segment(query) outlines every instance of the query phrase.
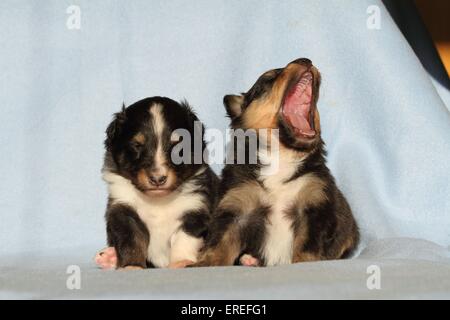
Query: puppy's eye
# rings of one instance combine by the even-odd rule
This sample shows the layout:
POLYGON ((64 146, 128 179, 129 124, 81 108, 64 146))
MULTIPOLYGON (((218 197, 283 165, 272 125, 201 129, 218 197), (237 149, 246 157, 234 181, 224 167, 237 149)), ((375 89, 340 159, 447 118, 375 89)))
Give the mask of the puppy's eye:
POLYGON ((130 145, 131 149, 136 152, 140 152, 143 147, 143 144, 142 144, 138 142, 133 141, 130 145))

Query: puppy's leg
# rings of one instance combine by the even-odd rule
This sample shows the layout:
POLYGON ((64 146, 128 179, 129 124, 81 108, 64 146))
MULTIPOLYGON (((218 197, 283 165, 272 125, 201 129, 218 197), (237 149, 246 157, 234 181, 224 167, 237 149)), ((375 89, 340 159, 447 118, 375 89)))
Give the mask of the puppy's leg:
POLYGON ((203 239, 200 237, 195 237, 186 233, 186 232, 180 229, 172 236, 171 241, 171 246, 170 261, 169 268, 183 268, 187 266, 193 264, 197 261, 199 251, 203 245, 203 239))
MULTIPOLYGON (((300 217, 301 210, 297 210, 297 225, 294 232, 293 252, 292 263, 321 260, 322 256, 321 254, 323 245, 324 235, 326 231, 324 228, 326 226, 328 217, 326 215, 322 206, 315 206, 304 209, 301 218, 300 217)), ((295 219, 294 224, 295 226, 295 219)))
POLYGON ((200 259, 196 264, 192 265, 193 266, 201 267, 206 266, 229 266, 233 265, 235 260, 239 256, 241 247, 240 240, 235 234, 232 230, 228 230, 224 235, 217 245, 208 248, 201 254, 200 259))
POLYGON ((309 207, 304 210, 304 214, 294 236, 294 249, 292 263, 332 259, 339 259, 348 247, 349 243, 347 240, 347 226, 339 221, 339 215, 332 211, 336 207, 331 203, 327 202, 315 206, 309 207))
POLYGON ((201 253, 199 261, 192 266, 229 266, 234 264, 234 262, 239 255, 241 250, 241 238, 239 232, 239 226, 236 220, 236 214, 229 211, 219 211, 216 218, 213 221, 205 249, 201 253))
POLYGON ((246 225, 249 223, 248 215, 259 208, 264 208, 261 199, 261 188, 259 184, 255 182, 245 182, 227 191, 221 200, 212 218, 204 250, 202 250, 199 261, 193 266, 226 266, 233 265, 236 260, 245 246, 248 239, 243 238, 246 225))
POLYGON ((182 218, 182 224, 179 230, 171 237, 171 251, 169 268, 182 268, 197 262, 199 253, 204 244, 204 238, 207 232, 208 225, 210 218, 210 213, 206 210, 199 210, 197 211, 191 211, 184 214, 182 218))
POLYGON ((320 260, 339 259, 344 258, 352 252, 358 243, 359 235, 358 229, 349 207, 344 198, 337 197, 328 201, 317 203, 306 208, 298 227, 295 233, 294 244, 293 263, 299 262, 320 260))
POLYGON ((316 261, 323 260, 320 255, 321 254, 316 253, 312 253, 306 252, 300 250, 296 252, 295 251, 292 261, 292 263, 305 262, 312 261, 316 261))
POLYGON ((149 243, 149 234, 147 229, 135 211, 129 206, 121 204, 110 205, 106 212, 108 244, 116 249, 117 257, 117 268, 132 267, 146 268, 147 250, 149 243))

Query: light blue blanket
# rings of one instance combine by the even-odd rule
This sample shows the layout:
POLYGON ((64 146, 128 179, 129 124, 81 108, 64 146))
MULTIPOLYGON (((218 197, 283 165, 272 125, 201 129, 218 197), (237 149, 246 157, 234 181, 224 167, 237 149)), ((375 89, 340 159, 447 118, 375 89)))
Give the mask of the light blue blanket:
MULTIPOLYGON (((329 165, 353 209, 362 233, 361 251, 369 244, 404 253, 396 260, 370 250, 369 258, 382 265, 391 261, 402 261, 387 267, 414 273, 420 284, 400 290, 403 297, 413 297, 416 289, 425 297, 450 296, 450 263, 443 261, 449 257, 450 233, 450 132, 449 93, 445 87, 436 88, 379 0, 336 1, 295 0, 289 1, 117 1, 95 0, 22 1, 2 0, 0 4, 0 95, 1 105, 0 148, 0 205, 0 297, 31 297, 56 298, 65 296, 58 289, 67 264, 78 264, 89 270, 92 290, 84 290, 85 298, 104 297, 109 287, 95 277, 102 277, 89 261, 92 255, 105 244, 104 210, 106 203, 106 189, 100 177, 103 153, 104 129, 124 100, 127 105, 146 96, 163 95, 178 99, 186 98, 195 108, 207 127, 225 130, 228 124, 221 101, 224 94, 246 91, 261 73, 271 68, 283 66, 298 57, 309 57, 321 72, 323 79, 319 104, 323 134, 329 153, 329 165), (440 269, 414 267, 420 262, 408 263, 409 259, 421 259, 422 263, 438 263, 440 269), (80 30, 72 19, 80 9, 80 30), (52 286, 40 295, 43 279, 52 286), (377 7, 380 11, 379 30, 374 22, 377 7), (428 246, 413 238, 436 243, 428 246), (19 280, 26 273, 30 281, 19 280)), ((134 292, 132 284, 116 293, 117 297, 231 297, 226 282, 269 281, 268 287, 258 286, 259 297, 308 297, 308 291, 315 297, 333 297, 326 289, 327 285, 347 293, 339 297, 384 297, 383 292, 370 296, 365 286, 366 260, 360 258, 352 261, 326 262, 259 270, 245 270, 241 268, 207 269, 213 280, 209 286, 195 293, 195 281, 202 273, 197 270, 175 271, 174 275, 183 275, 183 281, 167 286, 165 293, 141 286, 134 292), (305 278, 295 271, 305 268, 313 272, 307 287, 300 288, 305 278), (344 279, 330 272, 336 267, 343 270, 344 279), (285 292, 277 296, 269 292, 285 292)), ((152 283, 164 280, 171 270, 152 270, 130 275, 132 283, 149 276, 152 283)), ((107 275, 111 287, 128 277, 107 275)), ((236 297, 252 297, 244 287, 236 297)), ((392 274, 393 283, 402 277, 395 270, 392 274)), ((384 296, 396 297, 390 290, 384 296)))

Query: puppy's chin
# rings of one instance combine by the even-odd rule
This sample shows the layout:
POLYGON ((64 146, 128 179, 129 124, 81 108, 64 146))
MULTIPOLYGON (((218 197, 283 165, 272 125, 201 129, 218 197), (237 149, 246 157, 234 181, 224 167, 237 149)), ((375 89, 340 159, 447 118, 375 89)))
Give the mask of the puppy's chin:
POLYGON ((174 191, 171 189, 148 189, 143 191, 142 191, 146 196, 154 198, 159 198, 164 197, 169 195, 174 191))

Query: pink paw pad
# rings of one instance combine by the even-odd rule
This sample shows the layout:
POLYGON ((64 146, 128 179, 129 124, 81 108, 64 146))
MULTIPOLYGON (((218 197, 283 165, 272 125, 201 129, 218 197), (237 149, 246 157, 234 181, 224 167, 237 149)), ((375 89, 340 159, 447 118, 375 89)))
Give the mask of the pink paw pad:
POLYGON ((94 260, 98 267, 102 269, 115 269, 117 265, 117 255, 114 247, 107 247, 98 252, 95 257, 94 260))
POLYGON ((259 266, 259 260, 248 254, 243 254, 239 260, 240 264, 244 266, 252 266, 254 267, 259 266))
POLYGON ((190 260, 180 260, 182 261, 172 262, 168 265, 168 268, 173 269, 185 268, 186 266, 194 264, 194 262, 190 260))

